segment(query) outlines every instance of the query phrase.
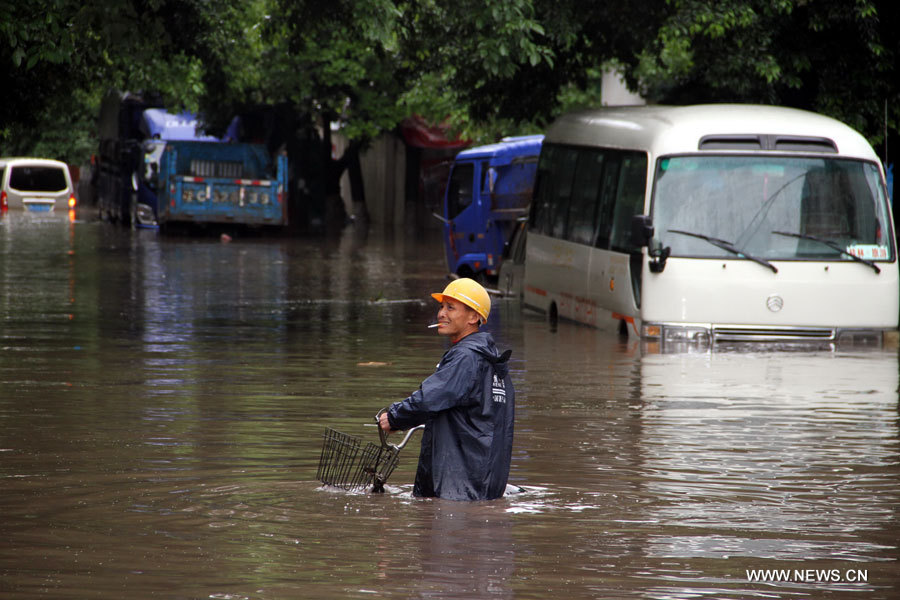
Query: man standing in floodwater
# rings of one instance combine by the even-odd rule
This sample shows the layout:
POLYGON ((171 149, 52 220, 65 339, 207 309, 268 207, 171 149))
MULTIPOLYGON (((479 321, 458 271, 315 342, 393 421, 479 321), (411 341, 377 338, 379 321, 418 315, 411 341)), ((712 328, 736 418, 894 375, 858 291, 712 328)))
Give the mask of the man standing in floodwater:
POLYGON ((413 494, 422 497, 436 497, 455 500, 486 500, 498 498, 505 493, 510 466, 514 425, 515 395, 508 369, 509 349, 500 356, 491 334, 478 330, 487 320, 490 310, 490 297, 484 288, 472 279, 463 278, 451 282, 442 292, 431 295, 441 304, 437 317, 438 333, 449 338, 452 345, 444 354, 434 373, 422 382, 419 389, 403 401, 392 404, 380 417, 379 426, 386 432, 406 429, 425 424, 413 494))

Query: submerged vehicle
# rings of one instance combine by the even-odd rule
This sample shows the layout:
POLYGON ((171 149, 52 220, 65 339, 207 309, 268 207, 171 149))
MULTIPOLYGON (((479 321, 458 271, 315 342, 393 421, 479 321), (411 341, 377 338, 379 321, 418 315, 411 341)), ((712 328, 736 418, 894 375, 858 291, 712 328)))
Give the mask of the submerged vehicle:
POLYGON ((101 218, 141 226, 164 226, 171 223, 233 223, 247 225, 286 226, 288 217, 286 195, 288 174, 287 157, 282 153, 270 154, 265 145, 238 141, 236 122, 223 139, 201 133, 197 116, 188 112, 173 114, 159 107, 149 107, 140 101, 127 99, 104 108, 109 114, 101 122, 101 141, 99 161, 98 206, 101 218))
POLYGON ((898 270, 896 244, 882 165, 868 142, 850 127, 822 115, 781 107, 744 105, 614 107, 564 115, 549 128, 542 148, 529 224, 524 283, 524 303, 546 313, 662 343, 701 345, 746 341, 881 344, 887 332, 895 332, 898 324, 898 270))
POLYGON ((435 215, 443 224, 444 245, 448 271, 462 277, 470 277, 483 280, 496 279, 504 251, 512 236, 517 219, 527 216, 543 135, 504 138, 498 143, 468 149, 458 154, 452 167, 444 197, 442 215, 435 215))
POLYGON ((15 209, 23 209, 33 212, 44 212, 53 210, 58 206, 69 209, 75 207, 76 201, 70 172, 66 164, 57 160, 27 157, 0 158, 0 210, 15 209))

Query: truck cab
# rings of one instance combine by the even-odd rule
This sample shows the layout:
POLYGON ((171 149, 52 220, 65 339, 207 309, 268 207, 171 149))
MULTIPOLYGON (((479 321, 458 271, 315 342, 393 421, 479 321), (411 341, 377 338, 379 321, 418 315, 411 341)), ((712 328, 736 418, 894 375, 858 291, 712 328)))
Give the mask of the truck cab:
POLYGON ((493 282, 497 278, 505 247, 509 242, 518 219, 528 213, 543 135, 502 138, 500 142, 466 150, 458 154, 452 167, 446 188, 441 215, 436 215, 443 224, 443 235, 448 271, 457 275, 493 282))

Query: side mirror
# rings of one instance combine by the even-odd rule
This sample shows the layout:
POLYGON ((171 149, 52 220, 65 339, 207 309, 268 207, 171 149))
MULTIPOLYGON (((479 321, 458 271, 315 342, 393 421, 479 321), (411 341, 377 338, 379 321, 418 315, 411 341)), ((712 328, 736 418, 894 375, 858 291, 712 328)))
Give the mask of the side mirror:
POLYGON ((670 247, 662 247, 658 240, 651 244, 648 254, 651 258, 649 264, 649 268, 652 273, 661 273, 665 270, 666 263, 671 251, 670 247))
POLYGON ((639 214, 632 217, 631 242, 634 248, 640 248, 648 246, 654 234, 654 229, 651 217, 647 215, 639 214))
POLYGON ((647 215, 640 214, 632 216, 632 224, 631 241, 634 248, 649 247, 648 254, 650 258, 649 266, 650 272, 658 274, 664 271, 671 249, 668 247, 663 248, 658 240, 654 240, 654 227, 651 218, 647 215))

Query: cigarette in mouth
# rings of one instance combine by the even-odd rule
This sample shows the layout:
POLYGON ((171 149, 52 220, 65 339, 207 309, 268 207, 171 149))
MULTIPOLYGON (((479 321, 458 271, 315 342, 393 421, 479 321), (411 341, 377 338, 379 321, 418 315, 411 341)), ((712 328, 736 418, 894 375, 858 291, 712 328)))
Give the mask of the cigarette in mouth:
POLYGON ((428 325, 427 328, 434 328, 439 326, 439 323, 435 323, 428 325))

